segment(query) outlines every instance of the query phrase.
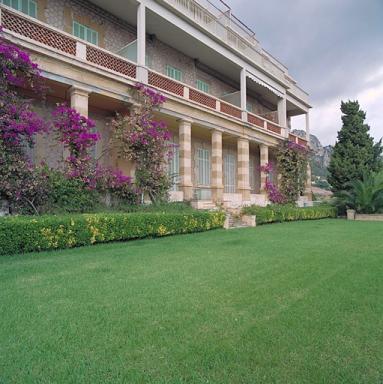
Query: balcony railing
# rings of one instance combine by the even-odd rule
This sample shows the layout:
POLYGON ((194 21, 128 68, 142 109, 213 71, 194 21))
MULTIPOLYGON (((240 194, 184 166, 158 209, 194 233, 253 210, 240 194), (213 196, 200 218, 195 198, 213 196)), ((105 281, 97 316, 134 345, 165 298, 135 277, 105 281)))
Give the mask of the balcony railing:
POLYGON ((202 27, 208 32, 218 38, 226 44, 235 49, 261 67, 282 81, 287 82, 293 94, 306 102, 308 101, 308 94, 296 85, 296 83, 288 74, 288 68, 280 62, 268 52, 261 47, 255 36, 254 32, 233 15, 231 10, 222 0, 161 0, 202 27))
MULTIPOLYGON (((78 39, 67 33, 45 24, 37 20, 3 6, 0 6, 0 17, 1 23, 5 31, 15 33, 44 45, 64 54, 81 60, 107 71, 133 79, 137 78, 137 65, 120 56, 101 48, 78 39)), ((232 118, 243 121, 242 111, 239 107, 217 98, 152 70, 148 70, 148 82, 151 86, 199 105, 232 118)), ((247 123, 278 135, 282 135, 283 128, 274 122, 248 112, 245 121, 247 123)))
POLYGON ((289 136, 289 141, 293 142, 294 143, 298 144, 302 146, 307 146, 308 144, 308 143, 307 139, 301 137, 290 133, 289 136))

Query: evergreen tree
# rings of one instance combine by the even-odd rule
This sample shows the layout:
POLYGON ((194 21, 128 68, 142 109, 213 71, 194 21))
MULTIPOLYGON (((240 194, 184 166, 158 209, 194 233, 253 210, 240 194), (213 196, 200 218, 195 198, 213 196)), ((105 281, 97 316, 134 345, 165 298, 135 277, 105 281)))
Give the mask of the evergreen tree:
POLYGON ((341 110, 343 114, 342 119, 343 124, 342 128, 338 133, 338 140, 334 148, 329 167, 329 175, 328 180, 334 192, 336 192, 347 189, 346 183, 355 180, 362 180, 364 174, 368 174, 373 171, 375 172, 382 169, 382 152, 383 150, 381 141, 375 144, 373 139, 369 134, 370 127, 364 122, 366 116, 365 112, 361 110, 358 101, 341 102, 341 110))

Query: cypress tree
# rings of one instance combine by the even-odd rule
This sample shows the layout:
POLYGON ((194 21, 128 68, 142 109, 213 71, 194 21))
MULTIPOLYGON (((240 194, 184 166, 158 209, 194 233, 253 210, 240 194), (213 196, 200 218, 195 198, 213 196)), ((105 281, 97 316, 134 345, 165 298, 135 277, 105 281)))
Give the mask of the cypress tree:
POLYGON ((336 144, 330 161, 328 182, 330 183, 334 192, 347 189, 346 183, 357 179, 361 180, 365 174, 382 169, 382 149, 381 141, 375 144, 373 139, 369 134, 370 127, 364 123, 366 116, 365 112, 361 110, 358 101, 353 101, 343 102, 341 104, 342 119, 343 125, 341 129, 338 133, 338 139, 336 144))

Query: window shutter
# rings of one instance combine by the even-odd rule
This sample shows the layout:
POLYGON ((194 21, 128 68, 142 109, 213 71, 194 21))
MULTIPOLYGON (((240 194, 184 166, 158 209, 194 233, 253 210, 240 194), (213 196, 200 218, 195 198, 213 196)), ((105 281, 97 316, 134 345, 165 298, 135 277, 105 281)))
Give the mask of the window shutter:
POLYGON ((75 21, 73 21, 73 35, 81 39, 93 44, 98 45, 98 32, 90 28, 75 21))

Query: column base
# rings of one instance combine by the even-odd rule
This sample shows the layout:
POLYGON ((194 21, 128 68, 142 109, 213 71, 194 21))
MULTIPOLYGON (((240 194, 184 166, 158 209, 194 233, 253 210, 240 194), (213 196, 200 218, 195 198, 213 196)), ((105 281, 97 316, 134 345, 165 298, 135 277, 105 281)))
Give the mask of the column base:
POLYGON ((238 194, 239 192, 242 196, 242 200, 245 201, 250 201, 251 190, 249 189, 238 189, 238 194))
POLYGON ((211 189, 212 195, 212 199, 214 203, 219 204, 223 203, 223 193, 224 189, 223 186, 221 187, 212 187, 211 189))
POLYGON ((180 186, 180 190, 183 191, 183 197, 184 201, 189 201, 193 200, 193 186, 180 186))

